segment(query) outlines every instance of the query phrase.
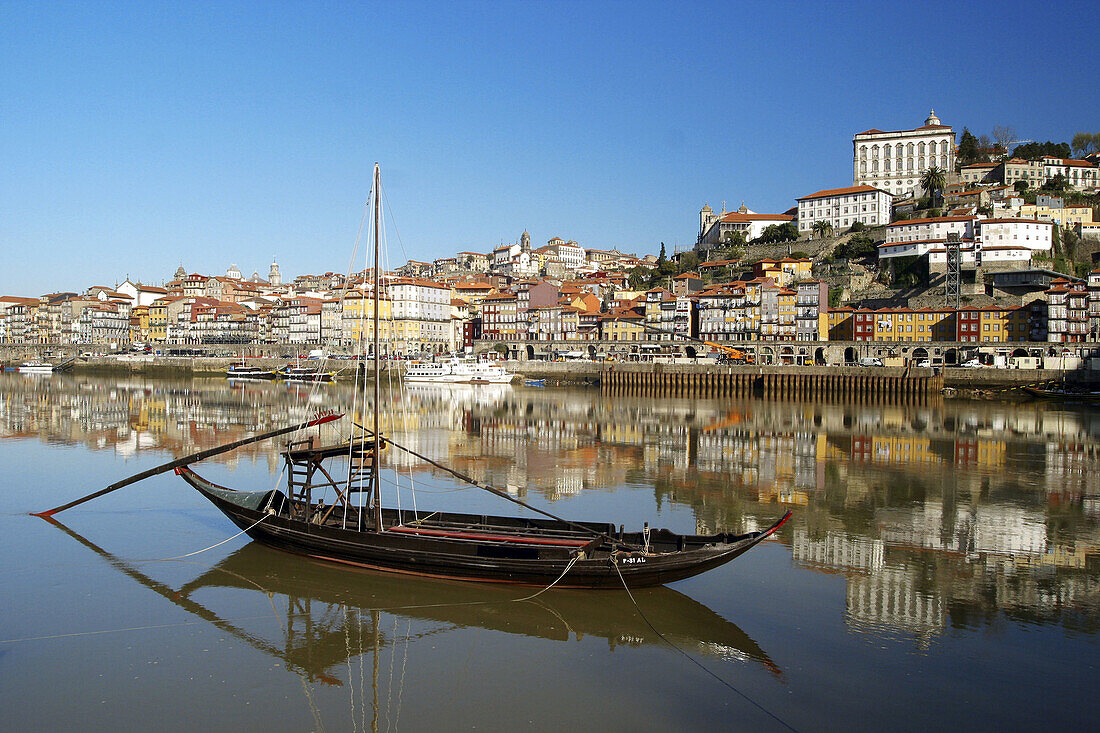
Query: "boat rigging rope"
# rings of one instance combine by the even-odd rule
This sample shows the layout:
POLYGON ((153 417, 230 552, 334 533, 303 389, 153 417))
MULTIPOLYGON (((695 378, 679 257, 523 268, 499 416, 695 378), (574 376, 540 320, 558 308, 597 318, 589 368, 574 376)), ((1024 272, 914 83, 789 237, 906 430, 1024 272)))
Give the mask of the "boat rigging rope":
POLYGON ((797 729, 774 713, 769 710, 704 665, 674 643, 655 627, 641 609, 629 588, 613 555, 611 562, 627 594, 639 615, 649 627, 661 640, 711 677, 730 690, 754 707, 790 731, 798 733, 797 729))

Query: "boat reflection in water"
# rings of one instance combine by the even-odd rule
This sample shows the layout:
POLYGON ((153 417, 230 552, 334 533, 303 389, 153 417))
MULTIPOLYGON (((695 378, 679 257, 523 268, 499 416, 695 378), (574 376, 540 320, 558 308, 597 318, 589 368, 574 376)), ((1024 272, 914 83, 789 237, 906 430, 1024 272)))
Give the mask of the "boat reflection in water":
MULTIPOLYGON (((641 618, 627 593, 552 590, 524 601, 531 594, 512 588, 427 579, 330 566, 249 542, 195 578, 175 588, 148 575, 136 564, 118 557, 53 519, 47 520, 133 580, 186 611, 279 660, 306 680, 333 686, 342 685, 352 659, 379 652, 381 648, 459 629, 481 629, 559 642, 578 641, 586 637, 606 639, 609 649, 654 645, 668 649, 665 641, 641 618), (238 614, 227 620, 212 608, 231 597, 239 608, 242 592, 253 595, 263 608, 273 608, 284 638, 272 639, 247 627, 238 614), (381 631, 380 619, 388 616, 386 627, 411 628, 406 622, 417 621, 417 631, 397 638, 381 631)), ((779 678, 782 671, 763 649, 740 628, 697 601, 665 587, 632 591, 645 616, 669 641, 692 656, 759 664, 779 678)), ((271 628, 261 617, 251 616, 257 628, 271 628)))

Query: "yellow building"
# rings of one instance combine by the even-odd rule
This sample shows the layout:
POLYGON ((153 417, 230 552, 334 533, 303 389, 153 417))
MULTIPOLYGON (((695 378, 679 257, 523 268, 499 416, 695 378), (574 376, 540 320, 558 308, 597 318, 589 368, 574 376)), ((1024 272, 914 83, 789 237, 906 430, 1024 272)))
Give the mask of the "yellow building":
POLYGON ((849 341, 854 340, 853 335, 853 317, 854 309, 850 307, 830 308, 826 314, 827 322, 828 339, 838 341, 849 341))
POLYGON ((1065 228, 1074 227, 1078 224, 1088 224, 1093 222, 1093 209, 1088 206, 1054 208, 1032 204, 1024 204, 1020 210, 1020 218, 1056 223, 1065 228))
POLYGON ((148 320, 148 342, 162 344, 167 341, 168 308, 171 302, 177 300, 182 296, 171 296, 158 299, 148 306, 147 316, 148 320))
POLYGON ((754 278, 760 278, 764 277, 773 279, 778 285, 785 286, 791 283, 810 278, 812 274, 812 261, 807 258, 787 258, 777 259, 762 259, 752 264, 754 278))
POLYGON ((602 341, 638 341, 647 339, 643 326, 644 316, 636 312, 630 311, 609 314, 601 317, 602 341))
POLYGON ((938 309, 924 308, 920 309, 900 308, 864 309, 838 308, 829 310, 829 339, 842 341, 911 342, 955 341, 956 312, 952 309, 938 309))
MULTIPOLYGON (((1006 308, 987 307, 979 308, 964 308, 959 310, 959 322, 977 323, 977 339, 969 339, 985 342, 1027 341, 1028 337, 1029 323, 1029 309, 1021 306, 1006 308)), ((970 336, 975 329, 972 324, 970 336)))
POLYGON ((131 310, 130 323, 130 333, 129 337, 131 342, 148 342, 150 337, 150 331, 149 306, 136 306, 131 310))
MULTIPOLYGON (((354 290, 346 293, 343 300, 342 317, 342 337, 345 341, 356 344, 362 342, 369 348, 374 339, 374 327, 375 303, 372 292, 354 290)), ((382 296, 378 310, 379 330, 379 341, 384 344, 391 344, 398 339, 392 318, 392 303, 386 296, 382 296)), ((419 321, 401 321, 402 326, 413 323, 419 324, 419 321)), ((409 329, 402 328, 403 333, 409 329)))

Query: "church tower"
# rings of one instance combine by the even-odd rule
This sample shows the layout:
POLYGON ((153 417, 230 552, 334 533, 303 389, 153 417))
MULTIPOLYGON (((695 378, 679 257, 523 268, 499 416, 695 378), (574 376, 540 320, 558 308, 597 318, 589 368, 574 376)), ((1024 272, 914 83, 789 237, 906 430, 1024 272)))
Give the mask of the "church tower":
POLYGON ((276 286, 281 285, 281 273, 280 275, 279 267, 273 257, 273 261, 270 268, 268 280, 270 284, 276 286))
POLYGON ((522 234, 520 239, 521 251, 530 251, 530 236, 529 232, 525 230, 522 234))
POLYGON ((708 230, 717 218, 709 204, 705 204, 700 213, 700 227, 697 241, 702 242, 702 241, 708 230))

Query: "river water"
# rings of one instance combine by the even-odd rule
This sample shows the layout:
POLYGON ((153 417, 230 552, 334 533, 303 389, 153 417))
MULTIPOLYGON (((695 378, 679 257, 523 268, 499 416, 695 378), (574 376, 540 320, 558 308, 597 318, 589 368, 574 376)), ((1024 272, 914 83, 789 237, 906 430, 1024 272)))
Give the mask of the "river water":
MULTIPOLYGON (((397 441, 561 516, 693 532, 755 530, 794 510, 780 534, 728 565, 669 587, 634 592, 553 590, 523 602, 534 590, 423 580, 327 566, 249 543, 221 514, 169 473, 59 514, 60 526, 29 516, 181 455, 303 419, 321 409, 340 409, 361 423, 370 411, 346 385, 295 388, 275 383, 25 375, 0 373, 0 598, 0 715, 7 730, 428 730, 874 730, 1087 728, 1100 710, 1096 696, 1100 589, 1100 418, 1094 407, 1045 403, 945 402, 912 405, 609 397, 596 390, 498 386, 425 386, 385 392, 382 425, 397 441)), ((511 512, 499 499, 400 457, 386 482, 404 508, 511 512)), ((204 476, 228 486, 253 489, 276 486, 282 469, 276 446, 267 442, 201 465, 204 476)))

